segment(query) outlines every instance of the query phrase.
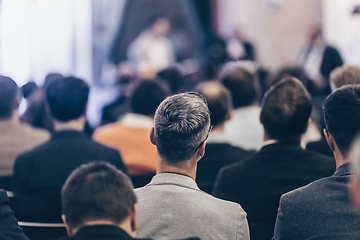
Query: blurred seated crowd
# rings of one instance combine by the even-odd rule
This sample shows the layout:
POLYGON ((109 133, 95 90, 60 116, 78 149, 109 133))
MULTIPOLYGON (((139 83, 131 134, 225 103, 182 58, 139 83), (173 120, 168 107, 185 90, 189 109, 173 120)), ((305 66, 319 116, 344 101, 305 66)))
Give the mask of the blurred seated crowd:
MULTIPOLYGON (((255 64, 253 52, 250 60, 237 59, 214 66, 215 75, 210 77, 205 74, 187 76, 175 65, 156 71, 127 71, 132 67, 124 63, 119 64, 118 82, 119 98, 103 108, 102 124, 94 129, 89 126, 86 119, 90 87, 83 79, 54 73, 48 74, 42 87, 30 82, 19 88, 13 79, 0 75, 0 189, 0 239, 27 239, 16 218, 19 214, 16 209, 11 210, 11 197, 20 194, 28 197, 61 199, 62 218, 67 234, 62 239, 241 239, 249 240, 316 239, 360 239, 360 140, 357 136, 360 129, 360 66, 342 66, 341 58, 329 64, 313 56, 322 80, 306 75, 307 62, 301 67, 293 66, 282 69, 272 76, 255 64), (21 115, 18 110, 22 97, 26 98, 27 108, 21 115)), ((304 63, 312 47, 318 45, 318 31, 302 57, 304 63)), ((330 54, 337 54, 332 47, 323 47, 327 62, 330 54)))

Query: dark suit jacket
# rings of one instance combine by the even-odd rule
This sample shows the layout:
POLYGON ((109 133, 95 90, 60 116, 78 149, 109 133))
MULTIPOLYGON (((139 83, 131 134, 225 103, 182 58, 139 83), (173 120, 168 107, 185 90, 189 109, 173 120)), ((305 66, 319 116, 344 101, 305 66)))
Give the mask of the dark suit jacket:
POLYGON ((65 130, 55 132, 49 141, 39 146, 34 149, 19 155, 15 161, 14 172, 12 183, 12 190, 16 192, 25 193, 31 195, 56 195, 60 194, 61 188, 65 181, 72 171, 82 164, 88 163, 94 161, 105 161, 115 166, 119 169, 126 172, 126 169, 117 150, 111 149, 93 141, 81 132, 74 130, 65 130))
POLYGON ((74 236, 70 237, 65 237, 58 240, 86 240, 90 239, 95 240, 130 240, 134 239, 127 233, 122 229, 116 226, 110 225, 95 225, 91 226, 86 226, 81 228, 74 236))
POLYGON ((338 168, 333 176, 321 179, 311 183, 308 185, 285 194, 281 197, 278 215, 277 217, 274 236, 275 240, 324 239, 331 239, 335 240, 342 239, 350 240, 360 239, 360 218, 356 213, 349 198, 348 183, 351 173, 351 169, 350 162, 342 165, 338 168))
POLYGON ((28 240, 28 239, 24 234, 22 230, 18 225, 17 220, 14 215, 14 212, 10 209, 9 204, 9 200, 7 196, 5 191, 1 189, 0 192, 0 239, 24 240, 28 240))
MULTIPOLYGON (((96 225, 92 226, 87 226, 80 229, 74 236, 70 237, 65 237, 58 240, 90 240, 88 239, 97 240, 130 240, 134 239, 129 235, 122 229, 116 226, 108 225, 96 225)), ((186 240, 201 240, 198 238, 189 238, 186 240)), ((147 239, 142 239, 145 240, 147 239)))
POLYGON ((196 181, 200 189, 210 194, 212 193, 214 183, 217 175, 220 169, 225 166, 233 163, 243 159, 255 153, 255 151, 250 151, 244 150, 238 147, 235 147, 227 143, 207 143, 206 146, 205 153, 202 159, 198 162, 197 166, 196 181))
POLYGON ((272 238, 280 196, 285 193, 294 189, 305 185, 320 178, 332 175, 335 170, 335 163, 334 159, 314 152, 301 149, 300 144, 295 142, 281 143, 276 143, 264 146, 258 153, 244 160, 221 169, 214 186, 214 196, 239 203, 247 213, 250 231, 250 236, 252 240, 266 240, 272 238))

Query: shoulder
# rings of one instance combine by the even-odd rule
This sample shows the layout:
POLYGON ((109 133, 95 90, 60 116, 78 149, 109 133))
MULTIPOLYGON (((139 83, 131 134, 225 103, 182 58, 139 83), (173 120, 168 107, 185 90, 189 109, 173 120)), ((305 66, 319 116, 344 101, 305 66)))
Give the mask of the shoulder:
POLYGON ((19 130, 21 130, 23 135, 26 135, 37 139, 46 140, 50 138, 50 133, 46 130, 45 130, 38 128, 33 127, 30 125, 26 123, 20 123, 19 126, 19 130))
POLYGON ((286 193, 281 196, 281 203, 306 204, 307 202, 311 202, 314 198, 318 199, 320 195, 325 191, 324 186, 331 182, 332 178, 333 177, 326 177, 314 181, 304 186, 291 191, 286 193))

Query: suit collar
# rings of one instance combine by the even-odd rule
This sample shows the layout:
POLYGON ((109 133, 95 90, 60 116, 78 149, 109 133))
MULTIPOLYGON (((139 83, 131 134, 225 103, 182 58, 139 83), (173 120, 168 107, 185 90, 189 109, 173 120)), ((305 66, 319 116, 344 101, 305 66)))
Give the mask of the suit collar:
POLYGON ((196 190, 200 190, 197 185, 195 181, 191 178, 187 176, 179 174, 173 173, 162 173, 154 176, 149 184, 148 183, 149 186, 154 185, 174 185, 188 188, 196 190))
POLYGON ((134 239, 129 235, 122 229, 116 226, 110 225, 93 225, 91 226, 86 226, 81 228, 74 236, 74 238, 87 239, 89 239, 98 236, 103 238, 106 239, 106 237, 112 237, 118 239, 130 239, 128 240, 134 239))
POLYGON ((351 175, 353 173, 351 165, 351 163, 346 163, 342 165, 338 167, 338 168, 333 175, 334 176, 338 176, 351 175))
POLYGON ((287 142, 281 141, 277 141, 277 142, 269 144, 266 145, 261 148, 260 152, 268 152, 283 151, 302 150, 301 146, 299 141, 285 141, 287 142))
POLYGON ((51 139, 56 139, 73 138, 89 138, 82 132, 77 130, 73 130, 69 129, 70 130, 64 130, 56 131, 52 134, 51 139))

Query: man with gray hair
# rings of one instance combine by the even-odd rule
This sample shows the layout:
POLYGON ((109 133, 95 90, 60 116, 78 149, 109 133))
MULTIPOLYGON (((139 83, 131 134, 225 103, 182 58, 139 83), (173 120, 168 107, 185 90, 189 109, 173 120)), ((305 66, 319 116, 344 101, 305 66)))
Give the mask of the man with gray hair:
POLYGON ((169 97, 162 102, 155 113, 155 125, 150 134, 151 141, 157 148, 157 173, 149 184, 144 187, 135 190, 138 200, 139 207, 137 236, 158 239, 176 239, 192 237, 198 237, 202 239, 250 239, 246 214, 238 204, 218 199, 200 190, 195 182, 197 163, 205 153, 206 140, 211 128, 209 110, 205 99, 199 93, 184 93, 169 97))

